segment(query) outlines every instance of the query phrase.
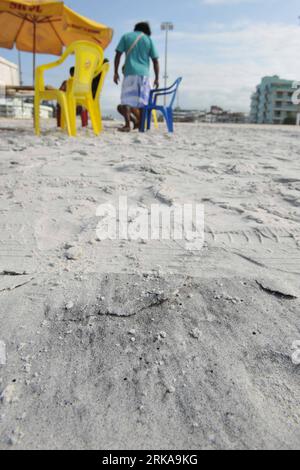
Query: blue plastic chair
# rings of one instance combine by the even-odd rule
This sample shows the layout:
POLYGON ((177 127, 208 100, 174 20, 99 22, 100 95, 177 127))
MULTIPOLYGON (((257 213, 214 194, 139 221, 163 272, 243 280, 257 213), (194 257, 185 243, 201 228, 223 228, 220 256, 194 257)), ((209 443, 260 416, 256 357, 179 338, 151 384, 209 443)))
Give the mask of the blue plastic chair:
POLYGON ((151 90, 148 105, 143 108, 142 113, 142 117, 141 121, 140 132, 144 132, 147 122, 147 130, 150 130, 151 126, 152 110, 160 111, 162 113, 166 121, 169 133, 174 131, 173 122, 173 107, 177 92, 182 79, 181 77, 175 81, 173 85, 167 88, 163 89, 157 89, 151 90), (157 105, 157 99, 162 96, 169 96, 171 97, 169 105, 165 106, 157 105))

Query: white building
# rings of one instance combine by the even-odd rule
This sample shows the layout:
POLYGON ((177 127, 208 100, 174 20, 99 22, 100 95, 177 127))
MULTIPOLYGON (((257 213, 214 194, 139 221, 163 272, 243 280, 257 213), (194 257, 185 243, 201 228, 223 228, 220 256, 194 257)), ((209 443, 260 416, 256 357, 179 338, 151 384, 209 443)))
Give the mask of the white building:
POLYGON ((0 57, 0 86, 2 87, 10 85, 13 86, 19 86, 20 82, 19 77, 19 70, 17 65, 4 59, 5 58, 0 57))
MULTIPOLYGON (((15 96, 6 96, 6 86, 20 86, 20 80, 19 69, 17 65, 1 57, 0 58, 0 117, 23 118, 32 118, 33 114, 33 104, 30 100, 15 96)), ((52 117, 53 111, 51 107, 47 106, 40 106, 41 113, 41 117, 46 118, 52 117)))

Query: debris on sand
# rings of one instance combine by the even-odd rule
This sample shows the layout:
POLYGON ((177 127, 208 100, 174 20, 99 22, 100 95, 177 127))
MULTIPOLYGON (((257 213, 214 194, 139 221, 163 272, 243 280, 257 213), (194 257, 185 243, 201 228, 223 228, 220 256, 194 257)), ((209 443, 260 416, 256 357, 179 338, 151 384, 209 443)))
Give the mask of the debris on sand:
POLYGON ((15 396, 16 386, 15 384, 8 384, 1 393, 0 396, 0 402, 4 404, 10 404, 18 400, 17 399, 15 396))
POLYGON ((167 337, 167 333, 164 331, 162 331, 158 333, 157 338, 160 339, 165 339, 167 337))
POLYGON ((198 328, 194 328, 191 332, 190 330, 190 336, 195 339, 199 339, 202 335, 201 329, 200 331, 198 328))
POLYGON ((66 258, 69 260, 77 260, 81 258, 83 254, 82 248, 78 246, 73 246, 69 248, 68 248, 66 252, 66 258))
POLYGON ((292 345, 292 350, 294 351, 292 354, 291 358, 294 365, 300 365, 300 340, 296 340, 298 341, 294 341, 292 345))
POLYGON ((11 435, 7 437, 7 445, 12 446, 19 444, 22 439, 23 439, 24 435, 24 433, 19 430, 21 429, 17 428, 13 430, 11 435))
POLYGON ((6 365, 6 345, 4 341, 0 341, 0 365, 6 365))

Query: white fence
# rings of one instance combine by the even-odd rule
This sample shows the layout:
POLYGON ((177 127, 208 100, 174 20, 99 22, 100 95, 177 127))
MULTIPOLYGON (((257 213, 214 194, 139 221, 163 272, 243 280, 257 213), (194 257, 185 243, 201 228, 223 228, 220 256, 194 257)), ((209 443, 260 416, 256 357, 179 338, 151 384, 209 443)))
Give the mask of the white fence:
MULTIPOLYGON (((28 102, 23 98, 5 98, 0 96, 0 118, 30 119, 33 117, 33 102, 28 102)), ((40 107, 40 114, 42 118, 47 119, 53 117, 53 108, 50 106, 44 106, 46 105, 40 107)))

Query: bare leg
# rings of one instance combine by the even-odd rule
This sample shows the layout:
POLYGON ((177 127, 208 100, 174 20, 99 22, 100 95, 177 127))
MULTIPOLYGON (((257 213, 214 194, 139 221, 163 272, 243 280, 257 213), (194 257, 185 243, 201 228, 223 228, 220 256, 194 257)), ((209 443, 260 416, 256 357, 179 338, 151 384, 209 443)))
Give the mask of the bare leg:
POLYGON ((88 125, 88 111, 86 109, 82 109, 81 113, 81 117, 82 127, 87 127, 88 125))
POLYGON ((59 127, 60 129, 61 125, 61 108, 59 104, 57 104, 57 127, 59 127))
POLYGON ((117 109, 118 109, 118 112, 124 117, 125 121, 125 126, 121 128, 118 129, 119 131, 124 132, 130 132, 131 130, 130 124, 130 120, 131 108, 128 106, 123 105, 119 105, 117 109))
POLYGON ((138 129, 140 128, 141 116, 141 109, 139 108, 131 108, 131 112, 134 117, 133 122, 134 120, 134 129, 138 129))

